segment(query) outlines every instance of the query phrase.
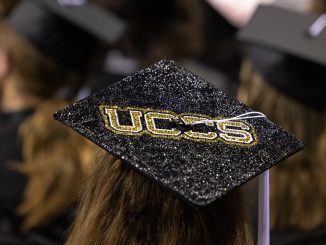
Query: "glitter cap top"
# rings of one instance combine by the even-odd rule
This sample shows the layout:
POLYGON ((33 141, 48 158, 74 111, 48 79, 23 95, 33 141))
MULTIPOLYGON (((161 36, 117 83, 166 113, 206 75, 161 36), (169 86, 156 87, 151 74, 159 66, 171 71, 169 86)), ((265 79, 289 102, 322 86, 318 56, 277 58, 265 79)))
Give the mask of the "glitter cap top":
POLYGON ((107 88, 84 99, 56 113, 54 117, 75 130, 134 168, 135 170, 176 194, 181 198, 195 206, 205 206, 245 183, 303 147, 302 143, 296 138, 263 117, 246 116, 239 119, 238 115, 248 115, 252 110, 224 93, 194 74, 172 61, 164 60, 150 67, 139 71, 115 83, 107 88))

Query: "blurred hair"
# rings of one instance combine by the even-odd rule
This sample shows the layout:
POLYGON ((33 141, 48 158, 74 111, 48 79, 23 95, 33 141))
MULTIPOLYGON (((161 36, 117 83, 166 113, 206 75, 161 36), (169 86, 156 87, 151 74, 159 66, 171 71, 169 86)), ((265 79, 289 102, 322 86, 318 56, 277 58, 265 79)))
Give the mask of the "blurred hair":
POLYGON ((47 101, 38 107, 35 113, 20 126, 20 134, 22 138, 23 150, 23 163, 13 166, 19 171, 28 177, 27 185, 24 194, 22 203, 18 208, 18 213, 24 217, 23 229, 28 230, 45 224, 57 217, 66 213, 77 201, 80 191, 83 187, 84 177, 90 164, 94 150, 91 143, 71 129, 54 120, 52 116, 54 112, 67 105, 67 103, 62 101, 53 102, 47 101))
MULTIPOLYGON (((17 81, 18 89, 20 93, 39 97, 42 101, 35 109, 34 113, 24 121, 20 128, 20 134, 22 139, 23 163, 13 167, 28 177, 27 185, 25 189, 22 203, 18 208, 18 213, 24 217, 22 228, 28 230, 44 225, 61 215, 65 215, 76 202, 84 180, 85 169, 90 163, 93 150, 90 144, 85 139, 66 127, 55 121, 52 116, 54 112, 67 105, 66 102, 54 100, 55 94, 60 88, 69 89, 73 96, 83 84, 88 69, 72 70, 61 65, 42 53, 26 40, 18 35, 12 28, 3 21, 0 24, 0 48, 8 53, 11 73, 17 81)), ((84 62, 86 67, 90 64, 93 60, 84 62)))
POLYGON ((2 17, 9 13, 16 5, 17 4, 21 1, 19 0, 1 0, 0 3, 0 16, 2 17))
POLYGON ((150 0, 94 0, 94 1, 111 9, 117 14, 128 21, 129 25, 129 32, 121 43, 121 49, 130 54, 140 57, 141 65, 146 66, 151 64, 165 57, 176 59, 192 56, 196 56, 199 52, 201 48, 201 7, 200 0, 158 0, 154 1, 150 0))
POLYGON ((325 13, 326 11, 326 0, 312 0, 311 6, 311 10, 314 12, 319 13, 325 13))
POLYGON ((60 88, 64 86, 75 92, 82 84, 83 79, 82 78, 84 74, 81 72, 73 71, 59 65, 51 59, 45 56, 25 40, 16 34, 9 26, 2 22, 0 25, 0 48, 8 52, 11 64, 11 71, 16 77, 19 82, 19 86, 18 89, 23 93, 34 95, 44 99, 49 98, 60 88))
POLYGON ((106 153, 102 153, 94 164, 93 169, 81 202, 79 211, 67 242, 68 245, 131 244, 159 244, 164 245, 189 244, 221 244, 225 245, 234 244, 250 244, 250 238, 241 203, 242 199, 239 190, 234 191, 210 205, 201 209, 196 209, 187 205, 173 194, 137 172, 116 158, 106 153))
MULTIPOLYGON (((326 160, 325 156, 326 148, 326 127, 325 112, 316 110, 298 102, 270 86, 259 73, 254 70, 250 62, 246 61, 242 67, 241 82, 238 95, 241 100, 255 110, 265 113, 267 117, 277 124, 294 134, 306 143, 304 150, 285 160, 280 165, 276 166, 271 169, 271 224, 272 228, 296 227, 307 230, 314 228, 322 224, 326 224, 326 180, 325 176, 326 170, 326 160)), ((308 86, 314 86, 310 82, 308 86)))

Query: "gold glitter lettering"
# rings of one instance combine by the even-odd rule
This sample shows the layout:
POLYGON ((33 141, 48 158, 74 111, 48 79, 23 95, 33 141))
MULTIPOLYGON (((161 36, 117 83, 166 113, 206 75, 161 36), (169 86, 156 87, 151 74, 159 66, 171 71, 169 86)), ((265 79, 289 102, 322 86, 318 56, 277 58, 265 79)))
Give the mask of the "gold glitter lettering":
POLYGON ((183 138, 191 141, 212 142, 223 141, 224 143, 233 144, 244 146, 251 146, 257 143, 257 139, 254 128, 249 124, 242 121, 207 122, 203 122, 208 126, 212 126, 211 130, 207 132, 198 132, 193 129, 188 131, 183 132, 176 128, 163 128, 157 125, 160 120, 171 121, 181 119, 185 125, 190 125, 196 122, 206 120, 215 120, 207 115, 197 114, 180 114, 178 115, 170 111, 156 110, 148 108, 141 108, 129 107, 123 108, 116 106, 109 106, 101 105, 99 108, 105 123, 105 127, 109 130, 117 134, 139 136, 144 134, 148 134, 152 137, 161 137, 179 140, 183 138), (119 112, 128 112, 131 120, 131 125, 122 125, 119 119, 119 112), (144 124, 147 128, 142 128, 144 124))
POLYGON ((181 134, 181 131, 174 128, 170 129, 163 129, 157 128, 157 126, 155 122, 155 120, 159 119, 160 120, 165 120, 172 121, 173 119, 177 119, 178 117, 174 115, 169 113, 153 112, 147 112, 144 117, 148 132, 154 135, 169 136, 177 136, 181 134))
POLYGON ((140 110, 136 110, 132 108, 127 108, 123 109, 118 107, 113 106, 111 107, 101 106, 100 108, 104 119, 106 128, 116 133, 121 134, 134 135, 138 135, 142 134, 142 130, 143 130, 141 121, 142 113, 140 110), (117 111, 129 111, 130 116, 132 124, 133 125, 121 125, 119 119, 119 117, 117 111))
MULTIPOLYGON (((218 134, 214 132, 210 132, 204 133, 200 132, 196 132, 192 130, 184 133, 186 139, 187 138, 198 140, 215 140, 218 136, 218 134)), ((187 115, 182 115, 181 118, 184 123, 188 125, 198 121, 206 120, 210 119, 207 117, 203 117, 187 115)), ((214 126, 214 123, 209 122, 205 125, 214 126)))
POLYGON ((249 144, 253 143, 254 139, 251 133, 249 132, 250 128, 248 125, 243 122, 235 121, 227 121, 225 122, 217 123, 217 125, 218 129, 222 132, 218 135, 224 140, 228 142, 232 142, 245 144, 249 144))

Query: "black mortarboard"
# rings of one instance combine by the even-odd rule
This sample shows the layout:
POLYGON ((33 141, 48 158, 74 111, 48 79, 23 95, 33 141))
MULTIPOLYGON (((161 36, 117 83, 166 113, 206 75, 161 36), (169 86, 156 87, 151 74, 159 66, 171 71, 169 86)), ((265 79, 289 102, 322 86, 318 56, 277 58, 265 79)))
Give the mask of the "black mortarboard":
POLYGON ((142 70, 115 83, 107 88, 88 97, 56 113, 54 117, 88 138, 138 171, 174 193, 194 206, 205 206, 268 169, 283 159, 301 149, 304 145, 297 139, 265 118, 250 116, 252 110, 214 87, 210 84, 172 61, 164 60, 152 66, 142 70), (202 122, 206 119, 212 119, 220 121, 202 122), (233 118, 242 115, 244 119, 233 118))
POLYGON ((25 0, 17 6, 7 18, 8 24, 21 36, 28 40, 34 46, 51 57, 59 63, 73 68, 77 68, 87 60, 94 48, 95 42, 97 39, 109 44, 112 44, 119 40, 126 29, 126 23, 109 12, 92 3, 80 0, 25 0))
POLYGON ((324 78, 326 75, 326 20, 322 21, 326 16, 318 18, 316 15, 294 12, 273 6, 260 6, 249 23, 239 34, 239 39, 256 47, 249 50, 249 56, 255 69, 263 75, 267 82, 296 99, 304 103, 317 108, 324 108, 326 104, 324 92, 326 88, 326 84, 324 78))

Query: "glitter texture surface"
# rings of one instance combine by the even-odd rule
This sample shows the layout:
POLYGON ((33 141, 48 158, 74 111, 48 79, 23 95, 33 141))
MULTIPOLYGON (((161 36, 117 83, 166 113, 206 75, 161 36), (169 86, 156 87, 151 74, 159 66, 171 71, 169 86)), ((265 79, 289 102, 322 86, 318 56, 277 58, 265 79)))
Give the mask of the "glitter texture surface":
MULTIPOLYGON (((177 115, 196 114, 206 115, 213 118, 230 118, 252 110, 249 108, 215 88, 207 82, 173 62, 169 60, 163 60, 156 64, 115 83, 109 87, 56 113, 53 117, 75 130, 130 165, 141 173, 177 194, 181 198, 196 206, 205 206, 256 176, 302 148, 303 144, 292 135, 277 126, 265 118, 260 118, 241 120, 254 130, 255 144, 236 144, 222 140, 210 141, 202 141, 190 140, 184 137, 178 138, 158 136, 154 137, 147 133, 130 135, 116 133, 106 128, 102 113, 99 107, 114 106, 121 108, 140 108, 157 111, 169 111, 177 115)), ((177 129, 183 133, 194 130, 191 126, 179 124, 178 119, 174 126, 169 129, 177 129)), ((219 131, 211 125, 205 125, 199 130, 213 131, 220 135, 219 131)), ((168 128, 164 120, 156 120, 156 127, 168 128)), ((138 120, 142 120, 142 129, 146 129, 145 116, 141 115, 138 120)), ((120 123, 126 125, 133 125, 131 121, 121 119, 120 123)), ((226 135, 242 138, 238 134, 230 133, 226 135)))

